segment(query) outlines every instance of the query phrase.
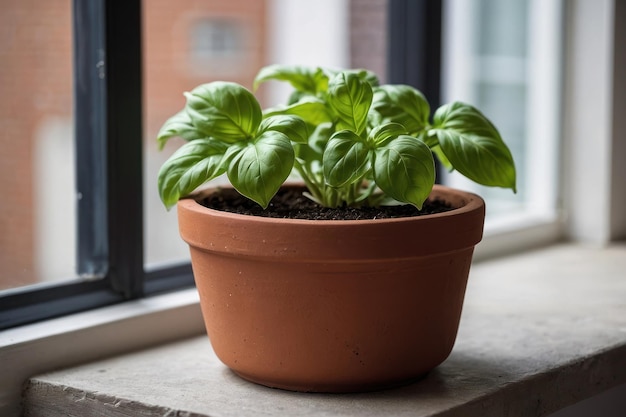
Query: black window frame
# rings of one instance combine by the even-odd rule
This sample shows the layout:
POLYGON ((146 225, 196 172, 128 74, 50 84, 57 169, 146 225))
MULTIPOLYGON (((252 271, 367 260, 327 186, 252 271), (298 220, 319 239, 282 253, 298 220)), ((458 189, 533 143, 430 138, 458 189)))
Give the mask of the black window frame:
MULTIPOLYGON (((77 245, 77 278, 60 283, 46 283, 6 290, 0 294, 0 330, 195 285, 189 262, 149 271, 144 267, 143 224, 142 48, 142 0, 73 0, 74 82, 76 163, 77 245)), ((440 95, 441 3, 424 0, 388 0, 388 76, 390 82, 410 84, 420 89, 430 98, 432 106, 438 105, 440 95)))

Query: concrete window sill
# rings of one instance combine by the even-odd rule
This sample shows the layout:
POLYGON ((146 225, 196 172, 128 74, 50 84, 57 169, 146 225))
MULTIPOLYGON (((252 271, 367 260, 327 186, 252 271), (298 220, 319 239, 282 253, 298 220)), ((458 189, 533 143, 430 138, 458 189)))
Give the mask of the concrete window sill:
MULTIPOLYGON (((562 245, 494 261, 475 263, 471 274, 458 338, 452 356, 424 379, 408 386, 380 392, 336 395, 296 393, 266 388, 241 380, 222 365, 214 354, 206 337, 196 337, 170 344, 31 378, 24 397, 26 416, 138 416, 257 416, 261 415, 362 416, 540 416, 549 414, 626 383, 626 244, 601 249, 562 245)), ((619 394, 621 411, 626 405, 624 395, 619 394)))

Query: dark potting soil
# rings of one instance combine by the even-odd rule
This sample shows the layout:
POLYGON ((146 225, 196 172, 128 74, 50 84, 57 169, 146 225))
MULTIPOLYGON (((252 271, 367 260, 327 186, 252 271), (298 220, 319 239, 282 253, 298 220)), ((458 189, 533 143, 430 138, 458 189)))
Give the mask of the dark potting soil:
POLYGON ((201 202, 204 206, 227 212, 265 217, 316 220, 358 220, 409 217, 448 211, 453 209, 452 205, 440 200, 428 200, 423 204, 422 211, 411 205, 371 207, 367 206, 355 208, 349 207, 327 208, 320 205, 302 195, 301 190, 297 189, 286 188, 280 190, 271 201, 267 209, 262 209, 259 205, 244 197, 232 189, 222 189, 210 195, 201 202))

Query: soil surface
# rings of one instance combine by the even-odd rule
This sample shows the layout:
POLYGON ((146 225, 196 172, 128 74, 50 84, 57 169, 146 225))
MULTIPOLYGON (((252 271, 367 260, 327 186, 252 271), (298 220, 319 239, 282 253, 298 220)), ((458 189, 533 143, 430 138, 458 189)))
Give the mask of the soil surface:
POLYGON ((316 220, 358 220, 409 217, 448 211, 454 208, 442 200, 426 201, 421 211, 411 205, 370 207, 366 206, 357 208, 347 207, 329 208, 323 207, 302 195, 302 190, 289 188, 280 190, 271 201, 267 209, 262 209, 259 205, 244 197, 232 189, 222 189, 201 201, 204 206, 227 212, 265 217, 316 220))

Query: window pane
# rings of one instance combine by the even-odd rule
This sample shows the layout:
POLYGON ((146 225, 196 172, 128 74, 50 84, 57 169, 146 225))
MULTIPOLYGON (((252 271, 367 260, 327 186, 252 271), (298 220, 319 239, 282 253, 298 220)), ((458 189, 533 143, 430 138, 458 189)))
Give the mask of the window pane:
POLYGON ((0 192, 3 197, 0 209, 0 289, 12 288, 44 281, 68 279, 75 275, 75 230, 72 86, 71 2, 67 0, 52 0, 44 2, 11 0, 3 2, 0 17, 0 56, 4 66, 0 74, 0 168, 0 192))
POLYGON ((561 46, 560 41, 560 2, 556 0, 545 1, 523 0, 446 0, 444 16, 444 101, 459 100, 469 102, 483 111, 496 125, 512 152, 516 163, 518 193, 514 194, 509 190, 478 186, 454 173, 445 176, 445 183, 477 192, 487 199, 487 221, 525 214, 546 217, 554 216, 556 211, 558 123, 559 117, 558 101, 561 46))
POLYGON ((218 80, 226 80, 238 82, 250 88, 257 69, 263 64, 266 52, 264 16, 267 12, 265 1, 223 1, 201 2, 182 0, 175 3, 165 0, 144 2, 144 83, 145 181, 144 185, 146 218, 145 237, 146 264, 151 265, 188 259, 188 249, 179 237, 175 208, 168 212, 160 201, 157 191, 157 174, 161 165, 183 142, 179 139, 170 140, 163 151, 158 151, 156 144, 157 133, 164 121, 184 106, 183 92, 188 91, 200 84, 218 80))
MULTIPOLYGON (((251 88, 254 77, 262 66, 274 63, 329 66, 334 67, 364 67, 377 71, 384 81, 386 35, 386 0, 310 0, 304 1, 282 0, 225 0, 206 2, 183 0, 173 3, 167 0, 144 1, 144 72, 145 152, 146 262, 149 266, 188 259, 188 248, 179 237, 175 210, 166 211, 159 199, 157 191, 157 176, 160 166, 182 142, 174 139, 160 153, 156 147, 156 136, 160 127, 166 119, 184 106, 183 91, 187 91, 199 84, 219 80, 235 81, 251 88)), ((261 87, 256 94, 264 105, 274 105, 283 101, 289 88, 282 85, 270 83, 261 87)))

